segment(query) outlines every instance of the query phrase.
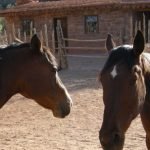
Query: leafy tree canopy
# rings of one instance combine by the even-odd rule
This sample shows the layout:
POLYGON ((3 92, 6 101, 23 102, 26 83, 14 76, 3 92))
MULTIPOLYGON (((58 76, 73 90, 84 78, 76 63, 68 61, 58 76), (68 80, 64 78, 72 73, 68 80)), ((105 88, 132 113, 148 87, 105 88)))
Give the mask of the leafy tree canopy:
POLYGON ((0 9, 4 9, 9 8, 15 5, 16 0, 0 0, 0 9))

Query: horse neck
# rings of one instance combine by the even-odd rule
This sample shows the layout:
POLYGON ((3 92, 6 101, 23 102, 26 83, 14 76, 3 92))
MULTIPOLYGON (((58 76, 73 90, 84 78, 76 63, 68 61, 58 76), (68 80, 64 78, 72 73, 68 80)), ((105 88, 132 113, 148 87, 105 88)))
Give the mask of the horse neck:
POLYGON ((142 56, 143 60, 143 62, 142 60, 143 64, 144 76, 146 87, 146 103, 147 101, 150 105, 150 54, 148 53, 143 53, 143 58, 142 56))

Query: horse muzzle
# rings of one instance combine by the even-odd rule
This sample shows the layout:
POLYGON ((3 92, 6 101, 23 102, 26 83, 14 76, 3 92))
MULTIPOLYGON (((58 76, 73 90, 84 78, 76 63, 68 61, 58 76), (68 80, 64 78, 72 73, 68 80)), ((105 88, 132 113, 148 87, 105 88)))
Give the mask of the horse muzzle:
POLYGON ((60 103, 54 111, 53 109, 53 115, 58 118, 64 118, 70 114, 72 105, 72 100, 71 99, 66 101, 68 102, 66 103, 60 103))
POLYGON ((104 150, 121 150, 123 149, 124 141, 124 136, 122 136, 119 132, 115 132, 115 131, 109 134, 106 134, 100 131, 99 136, 100 142, 104 150))

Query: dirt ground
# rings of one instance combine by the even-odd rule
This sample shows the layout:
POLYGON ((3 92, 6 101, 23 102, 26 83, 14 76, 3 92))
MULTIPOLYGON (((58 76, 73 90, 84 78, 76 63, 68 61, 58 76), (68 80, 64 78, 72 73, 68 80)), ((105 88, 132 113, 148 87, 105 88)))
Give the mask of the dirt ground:
MULTIPOLYGON (((59 73, 73 100, 74 105, 71 114, 67 118, 63 119, 58 119, 53 117, 51 111, 45 109, 40 106, 33 101, 25 98, 20 95, 17 95, 11 98, 11 99, 0 111, 0 150, 102 150, 98 137, 98 133, 102 122, 103 113, 102 90, 100 85, 98 84, 97 77, 100 70, 105 61, 106 57, 96 58, 89 58, 85 57, 81 58, 75 57, 69 57, 69 70, 64 70, 59 73)), ((128 131, 126 135, 125 150, 146 150, 145 141, 145 133, 142 127, 139 116, 133 122, 128 131)))

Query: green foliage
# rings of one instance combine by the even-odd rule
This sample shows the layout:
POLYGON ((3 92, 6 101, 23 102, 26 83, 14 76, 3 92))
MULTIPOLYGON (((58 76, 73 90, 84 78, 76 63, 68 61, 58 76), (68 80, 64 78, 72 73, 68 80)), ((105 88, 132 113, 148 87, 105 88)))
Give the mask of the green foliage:
MULTIPOLYGON (((0 9, 5 9, 15 6, 15 4, 16 0, 0 0, 0 9)), ((4 32, 5 27, 5 23, 4 18, 0 18, 0 33, 4 32)))
POLYGON ((0 33, 4 32, 5 27, 5 23, 4 18, 0 18, 0 33))
POLYGON ((9 8, 15 5, 15 0, 0 0, 0 9, 4 9, 9 8))

